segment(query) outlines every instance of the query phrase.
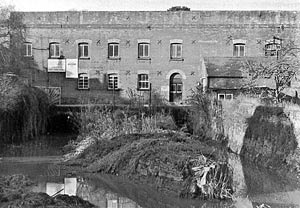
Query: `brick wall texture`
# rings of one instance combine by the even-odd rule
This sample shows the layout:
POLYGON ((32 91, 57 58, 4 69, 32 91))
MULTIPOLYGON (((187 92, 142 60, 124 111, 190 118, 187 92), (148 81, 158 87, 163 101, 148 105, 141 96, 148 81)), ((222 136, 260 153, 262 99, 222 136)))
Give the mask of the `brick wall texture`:
POLYGON ((108 103, 112 101, 112 91, 107 90, 107 74, 116 71, 119 75, 119 84, 120 90, 116 92, 118 102, 128 97, 129 88, 139 94, 146 94, 150 92, 137 92, 137 78, 139 73, 147 73, 154 92, 169 100, 169 88, 171 75, 179 72, 183 83, 183 100, 187 99, 191 92, 202 80, 207 75, 204 58, 208 57, 233 58, 233 41, 242 39, 246 44, 246 56, 254 58, 264 56, 264 41, 276 36, 284 40, 292 40, 298 45, 300 41, 299 34, 300 12, 256 11, 199 11, 159 12, 147 11, 143 12, 68 11, 64 12, 22 12, 24 22, 27 27, 26 40, 33 43, 33 62, 36 66, 27 68, 24 73, 33 85, 61 87, 62 91, 62 102, 68 103, 93 101, 108 103), (89 59, 85 60, 79 59, 79 72, 88 72, 90 80, 90 90, 77 90, 77 78, 65 78, 65 73, 47 73, 47 63, 49 56, 49 45, 52 41, 60 43, 60 49, 66 59, 78 59, 78 42, 89 42, 89 59), (170 60, 170 42, 175 39, 182 41, 182 53, 183 59, 175 61, 170 60), (138 41, 143 39, 150 41, 150 60, 138 60, 138 41), (119 43, 119 60, 108 60, 108 42, 112 39, 117 39, 119 43))

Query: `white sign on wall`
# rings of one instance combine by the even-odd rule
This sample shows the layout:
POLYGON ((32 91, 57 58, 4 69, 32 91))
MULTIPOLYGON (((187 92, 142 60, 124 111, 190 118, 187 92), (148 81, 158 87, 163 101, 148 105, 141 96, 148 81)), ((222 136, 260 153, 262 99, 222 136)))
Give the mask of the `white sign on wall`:
POLYGON ((48 59, 48 72, 65 72, 66 66, 66 64, 65 59, 48 59))
POLYGON ((66 78, 78 78, 78 59, 67 59, 66 62, 66 78))
POLYGON ((163 99, 169 100, 169 86, 161 86, 161 89, 160 94, 163 99))

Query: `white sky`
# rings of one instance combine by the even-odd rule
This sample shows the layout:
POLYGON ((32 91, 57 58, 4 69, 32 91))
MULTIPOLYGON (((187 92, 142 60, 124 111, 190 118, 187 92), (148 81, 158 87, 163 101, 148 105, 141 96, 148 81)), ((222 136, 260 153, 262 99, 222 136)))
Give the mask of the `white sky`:
POLYGON ((0 5, 7 4, 15 5, 15 10, 20 11, 65 11, 69 10, 110 11, 164 11, 173 6, 186 6, 194 10, 296 10, 300 11, 300 0, 0 0, 0 5))

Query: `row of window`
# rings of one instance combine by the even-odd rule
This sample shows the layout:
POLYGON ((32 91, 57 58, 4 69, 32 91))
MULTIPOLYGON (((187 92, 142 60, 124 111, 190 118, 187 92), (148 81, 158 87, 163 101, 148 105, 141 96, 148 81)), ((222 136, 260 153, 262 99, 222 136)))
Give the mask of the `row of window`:
MULTIPOLYGON (((118 90, 119 88, 119 78, 118 74, 114 73, 112 74, 108 74, 108 90, 118 90)), ((140 90, 149 90, 149 86, 150 87, 148 74, 139 74, 138 77, 138 84, 137 89, 140 90)), ((85 73, 79 75, 78 82, 78 89, 89 89, 89 79, 87 74, 85 73)), ((176 81, 170 85, 170 93, 182 93, 182 83, 176 83, 176 81)), ((218 93, 218 100, 232 100, 233 98, 233 94, 229 93, 218 93)))
MULTIPOLYGON (((265 48, 265 56, 276 56, 281 48, 281 42, 275 41, 266 41, 265 48)), ((175 60, 182 59, 182 51, 183 53, 182 43, 170 43, 170 58, 175 60)), ((150 59, 150 43, 138 43, 138 59, 150 59)), ((119 50, 119 43, 113 42, 108 44, 108 59, 120 59, 119 50)), ((246 56, 246 43, 233 43, 233 56, 237 57, 241 57, 246 56)), ((50 43, 49 48, 49 58, 60 58, 61 56, 60 44, 55 42, 56 43, 50 43)), ((78 58, 89 58, 89 43, 78 43, 78 58)), ((26 42, 24 45, 24 50, 23 54, 28 57, 32 56, 32 43, 26 42)))
MULTIPOLYGON (((138 74, 138 78, 137 89, 140 90, 149 90, 150 86, 149 83, 149 79, 148 74, 138 74)), ((114 73, 110 74, 108 74, 108 83, 107 81, 108 87, 107 85, 108 90, 118 90, 119 88, 119 78, 118 74, 114 73)), ((81 73, 83 74, 79 74, 78 81, 78 89, 89 89, 89 78, 87 74, 85 73, 81 73)))
POLYGON ((233 98, 233 94, 229 93, 218 93, 218 100, 232 100, 233 98))
MULTIPOLYGON (((138 46, 138 58, 143 59, 149 59, 150 57, 150 44, 148 43, 139 43, 138 46)), ((170 47, 170 58, 173 59, 182 59, 182 44, 180 43, 172 43, 170 47)), ((118 59, 120 58, 119 53, 119 43, 109 43, 108 46, 108 58, 111 59, 118 59)), ((60 44, 58 43, 50 43, 49 48, 49 57, 52 58, 60 58, 61 56, 60 44)), ((87 43, 79 43, 78 46, 78 57, 81 58, 89 58, 89 44, 87 43)), ((28 42, 24 43, 24 48, 23 55, 27 57, 31 57, 32 55, 32 43, 28 42)))

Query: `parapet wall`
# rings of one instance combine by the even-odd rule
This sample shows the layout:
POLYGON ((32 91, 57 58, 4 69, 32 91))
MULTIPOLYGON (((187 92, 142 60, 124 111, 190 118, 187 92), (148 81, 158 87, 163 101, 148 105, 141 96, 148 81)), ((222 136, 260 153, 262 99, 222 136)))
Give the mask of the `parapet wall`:
POLYGON ((118 11, 114 12, 106 11, 62 11, 60 12, 15 12, 11 15, 18 13, 24 15, 25 24, 95 24, 106 25, 117 24, 124 25, 128 24, 133 25, 142 25, 146 24, 151 25, 209 25, 228 25, 232 24, 237 25, 239 24, 244 25, 262 25, 267 24, 275 25, 273 24, 295 25, 299 25, 300 15, 300 11, 179 11, 175 12, 165 11, 118 11))

